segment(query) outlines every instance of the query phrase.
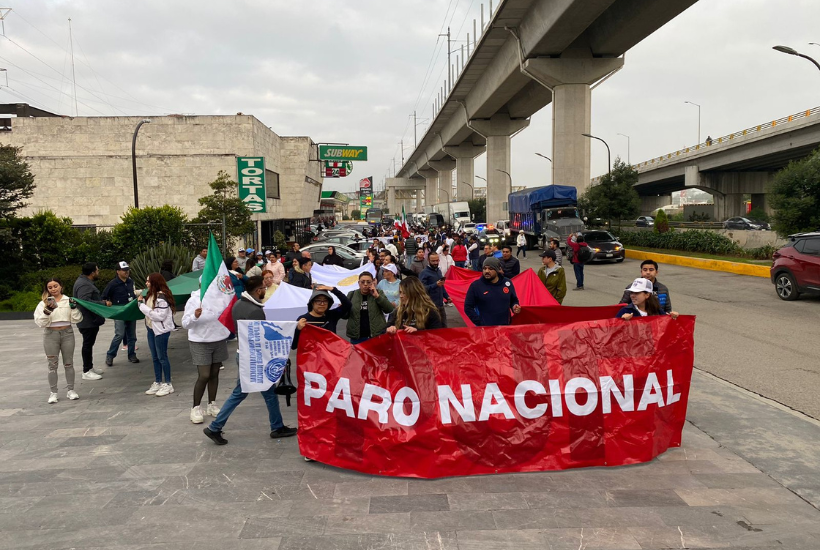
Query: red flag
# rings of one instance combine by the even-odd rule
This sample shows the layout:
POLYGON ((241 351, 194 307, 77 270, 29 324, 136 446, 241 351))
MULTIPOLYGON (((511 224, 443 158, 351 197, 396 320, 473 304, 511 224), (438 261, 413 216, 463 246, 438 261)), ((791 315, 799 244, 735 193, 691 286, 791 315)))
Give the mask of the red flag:
POLYGON ((680 446, 694 359, 694 317, 655 316, 627 321, 610 318, 566 324, 446 329, 384 335, 354 346, 329 331, 307 326, 302 332, 298 352, 298 393, 299 451, 305 456, 332 466, 378 475, 432 478, 460 475, 536 471, 593 466, 615 466, 649 461, 670 447, 680 446))

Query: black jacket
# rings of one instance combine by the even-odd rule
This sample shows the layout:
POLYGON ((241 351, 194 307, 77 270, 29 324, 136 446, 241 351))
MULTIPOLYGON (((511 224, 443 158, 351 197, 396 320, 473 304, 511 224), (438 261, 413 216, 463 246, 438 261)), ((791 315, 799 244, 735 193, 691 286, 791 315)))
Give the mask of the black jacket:
POLYGON ((334 265, 344 267, 344 261, 342 257, 337 254, 328 254, 323 260, 321 265, 334 265))
MULTIPOLYGON (((99 291, 94 283, 86 276, 80 275, 76 281, 73 288, 73 297, 83 300, 100 304, 104 304, 99 291)), ((83 315, 83 320, 77 324, 77 328, 92 328, 100 326, 105 323, 105 319, 98 315, 89 311, 81 305, 77 304, 83 315)))
MULTIPOLYGON (((351 302, 346 295, 339 290, 335 288, 330 292, 340 301, 340 307, 332 309, 328 309, 323 317, 317 317, 307 313, 298 317, 297 321, 303 318, 307 320, 309 324, 331 331, 336 334, 338 320, 350 314, 351 302)), ((297 328, 292 345, 292 349, 297 349, 300 332, 297 328)))
MULTIPOLYGON (((656 280, 653 284, 654 290, 653 294, 658 298, 662 310, 666 313, 672 312, 671 299, 668 288, 663 284, 656 280)), ((619 303, 631 305, 632 303, 628 286, 619 303)))
POLYGON ((129 277, 124 283, 119 277, 115 277, 105 288, 102 294, 102 299, 111 301, 113 305, 125 305, 135 299, 134 284, 133 280, 129 277))
POLYGON ((240 299, 234 303, 231 313, 234 320, 234 333, 237 333, 236 322, 240 320, 265 320, 265 315, 261 303, 255 302, 248 298, 248 295, 243 293, 240 299))
POLYGON ((518 259, 514 257, 509 258, 511 259, 505 260, 502 256, 499 260, 501 264, 505 277, 510 278, 520 274, 520 263, 518 259))
POLYGON ((298 272, 292 269, 291 274, 291 279, 290 283, 291 285, 307 289, 312 289, 312 280, 311 276, 307 273, 303 272, 298 272))

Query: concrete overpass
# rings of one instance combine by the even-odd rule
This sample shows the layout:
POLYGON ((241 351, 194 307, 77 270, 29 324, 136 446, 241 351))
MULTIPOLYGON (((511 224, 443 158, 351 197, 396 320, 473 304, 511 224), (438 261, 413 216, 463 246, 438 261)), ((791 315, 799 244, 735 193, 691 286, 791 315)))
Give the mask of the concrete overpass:
MULTIPOLYGON (((623 66, 625 52, 693 4, 694 0, 502 0, 486 26, 482 21, 481 36, 467 43, 466 55, 454 67, 454 82, 446 84, 434 106, 434 121, 394 178, 387 179, 387 187, 409 185, 406 180, 423 179, 425 205, 449 200, 441 190, 448 188, 455 168, 457 187, 455 199, 467 199, 474 180, 473 159, 487 151, 487 220, 503 219, 506 215, 506 203, 510 188, 510 140, 513 135, 527 127, 530 116, 553 101, 552 150, 552 174, 554 182, 578 187, 582 193, 590 179, 590 142, 580 134, 591 132, 591 89, 623 66)), ((396 204, 387 203, 392 212, 396 204)))
POLYGON ((753 209, 758 207, 770 211, 766 198, 767 188, 776 173, 791 161, 803 158, 820 145, 820 106, 775 120, 769 121, 634 165, 640 176, 636 188, 642 197, 642 211, 648 214, 671 202, 671 192, 693 188, 701 189, 713 195, 715 203, 715 219, 719 220, 744 214, 742 199, 744 194, 751 194, 753 209))

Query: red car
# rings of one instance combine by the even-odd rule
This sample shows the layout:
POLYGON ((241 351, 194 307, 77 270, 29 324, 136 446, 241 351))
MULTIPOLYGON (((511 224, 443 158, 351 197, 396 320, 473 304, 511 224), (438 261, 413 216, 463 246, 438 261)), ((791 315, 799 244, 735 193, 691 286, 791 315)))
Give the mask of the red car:
POLYGON ((790 235, 788 244, 774 253, 771 271, 771 279, 780 298, 787 301, 795 300, 803 293, 820 293, 820 231, 790 235))

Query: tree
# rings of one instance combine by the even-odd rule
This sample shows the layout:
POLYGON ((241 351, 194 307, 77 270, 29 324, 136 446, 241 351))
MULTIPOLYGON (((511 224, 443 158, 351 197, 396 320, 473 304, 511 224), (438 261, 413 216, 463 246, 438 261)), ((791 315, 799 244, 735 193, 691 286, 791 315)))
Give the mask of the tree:
POLYGON ((121 222, 112 229, 112 240, 115 248, 119 249, 125 260, 130 261, 141 252, 162 242, 181 244, 186 238, 185 225, 187 218, 180 208, 167 205, 161 207, 129 208, 121 218, 121 222))
POLYGON ((820 148, 804 159, 790 162, 788 166, 777 173, 769 189, 769 200, 774 211, 773 222, 773 227, 778 234, 782 236, 801 232, 814 231, 820 228, 820 148))
POLYGON ((473 217, 473 221, 478 222, 484 221, 487 222, 486 217, 486 198, 478 198, 474 199, 468 200, 468 204, 470 212, 473 217))
POLYGON ((656 214, 655 218, 655 222, 653 231, 656 233, 666 233, 670 230, 668 217, 666 213, 663 209, 659 209, 656 214))
POLYGON ((21 152, 22 148, 5 145, 0 145, 0 219, 13 218, 17 211, 26 206, 25 200, 32 196, 35 188, 34 177, 29 169, 29 165, 21 159, 21 152))
POLYGON ((622 220, 636 217, 639 213, 641 202, 638 194, 634 187, 638 180, 638 172, 631 166, 616 158, 611 172, 603 176, 599 184, 589 188, 579 200, 579 206, 589 218, 599 218, 609 220, 611 226, 613 219, 622 220))
POLYGON ((351 212, 351 218, 354 220, 360 220, 361 218, 361 210, 357 209, 353 209, 351 212))
MULTIPOLYGON (((213 194, 198 199, 198 203, 203 207, 193 221, 197 223, 209 223, 222 225, 224 218, 227 241, 231 242, 235 239, 254 231, 254 223, 251 218, 251 212, 238 196, 238 183, 230 178, 226 172, 219 170, 216 179, 208 184, 213 191, 213 194)), ((231 248, 225 243, 220 243, 223 252, 231 248)), ((216 237, 221 241, 221 234, 216 237)))

